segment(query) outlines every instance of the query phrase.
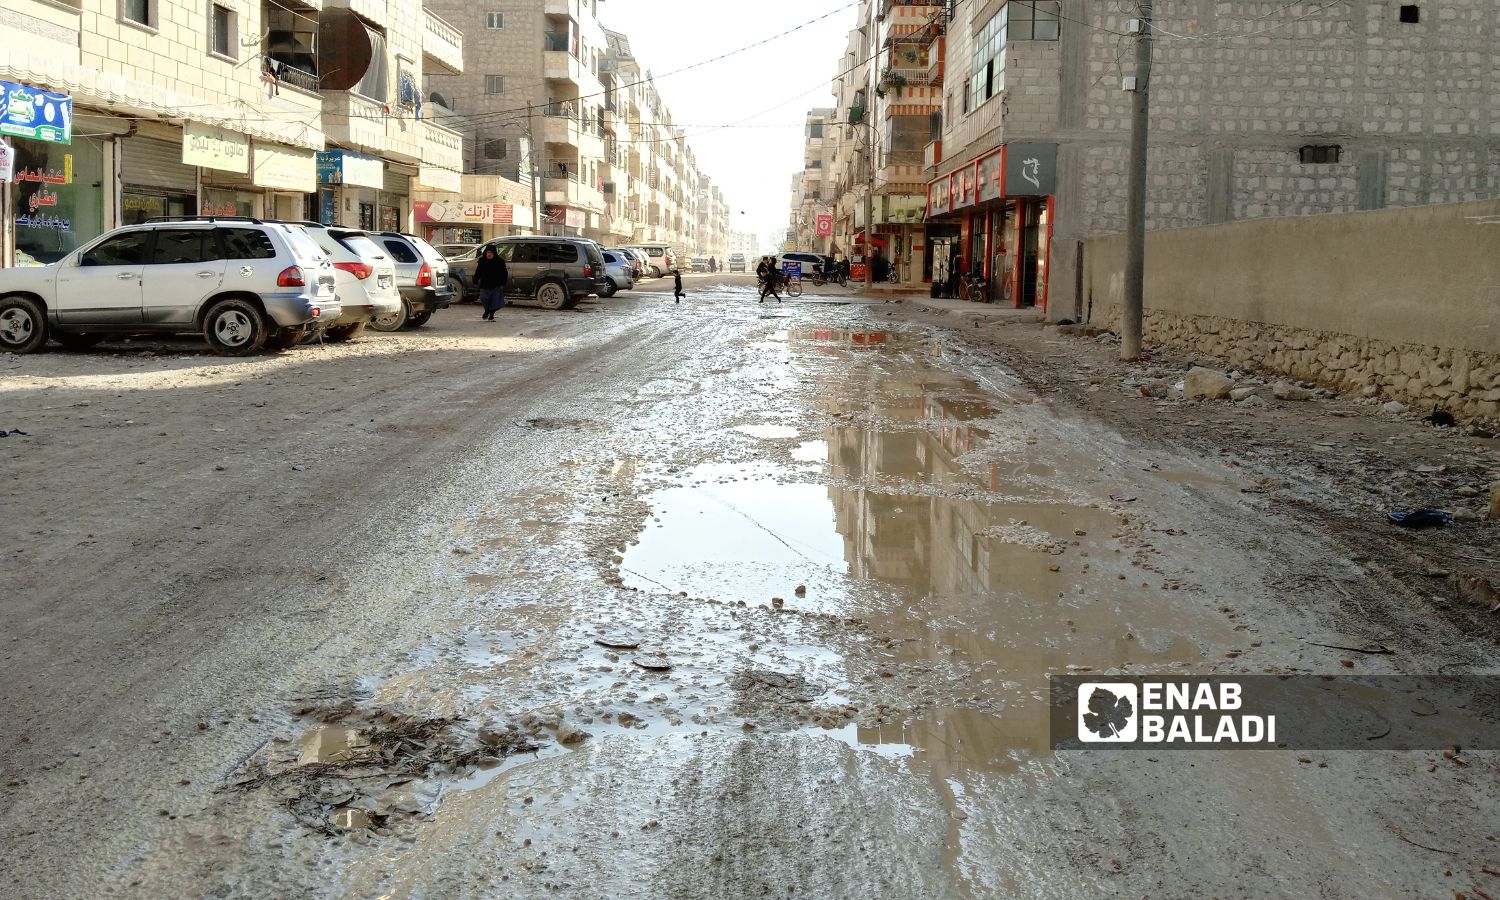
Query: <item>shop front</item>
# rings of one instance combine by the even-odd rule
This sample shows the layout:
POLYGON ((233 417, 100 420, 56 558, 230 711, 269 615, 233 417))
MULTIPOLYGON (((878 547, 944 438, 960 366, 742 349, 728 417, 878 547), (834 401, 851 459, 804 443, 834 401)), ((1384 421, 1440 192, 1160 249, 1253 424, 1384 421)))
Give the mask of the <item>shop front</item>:
POLYGON ((516 224, 529 229, 532 223, 532 210, 518 204, 474 202, 417 200, 413 204, 413 214, 419 235, 432 244, 475 244, 516 233, 516 224))
POLYGON ((0 190, 0 263, 26 266, 52 263, 103 232, 106 225, 106 162, 109 140, 74 136, 72 101, 68 96, 0 80, 0 190))
POLYGON ((980 276, 986 281, 991 301, 1015 307, 1046 308, 1048 296, 1048 265, 1055 200, 1056 144, 1007 144, 929 184, 928 215, 931 248, 928 262, 937 280, 941 274, 956 282, 954 275, 980 276))
POLYGON ((119 138, 120 160, 120 225, 138 224, 158 216, 190 216, 198 213, 199 180, 197 167, 183 162, 184 139, 178 135, 150 122, 151 132, 146 134, 147 123, 141 123, 142 132, 119 138))
POLYGON ((318 218, 323 224, 360 228, 366 230, 383 230, 378 227, 382 220, 381 205, 386 207, 385 220, 399 219, 400 211, 391 192, 386 191, 385 164, 382 159, 344 150, 329 150, 316 153, 316 176, 320 195, 316 207, 318 218))

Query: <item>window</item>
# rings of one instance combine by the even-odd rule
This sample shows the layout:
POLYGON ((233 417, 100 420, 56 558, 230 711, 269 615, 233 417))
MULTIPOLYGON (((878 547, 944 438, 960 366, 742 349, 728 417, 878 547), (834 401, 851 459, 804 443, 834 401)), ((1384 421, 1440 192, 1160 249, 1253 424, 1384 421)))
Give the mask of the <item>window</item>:
POLYGON ((156 239, 150 260, 152 265, 165 265, 200 263, 221 259, 213 229, 161 229, 156 232, 156 239))
POLYGON ((537 262, 539 257, 538 249, 539 245, 534 243, 526 242, 507 246, 512 248, 508 257, 509 261, 520 263, 537 262))
MULTIPOLYGON (((381 247, 366 235, 345 233, 337 237, 338 242, 356 255, 362 258, 383 260, 387 258, 381 247)), ((372 204, 361 204, 373 206, 372 204)))
POLYGON ((1009 40, 1055 41, 1059 39, 1060 21, 1058 0, 1011 0, 1006 8, 1009 12, 1009 40))
POLYGON ((121 0, 120 15, 122 19, 151 28, 155 27, 156 20, 154 4, 153 0, 121 0))
POLYGON ((571 264, 577 262, 578 256, 576 246, 569 243, 546 243, 539 245, 537 252, 537 262, 557 264, 571 264))
POLYGON ((500 75, 485 75, 485 94, 500 94, 504 93, 504 76, 500 75))
POLYGON ((814 123, 809 126, 809 138, 814 139, 821 139, 823 136, 823 123, 814 123))
POLYGON ((235 19, 233 11, 223 6, 215 4, 210 6, 210 49, 213 54, 232 59, 236 57, 235 19))
POLYGON ((84 266, 116 266, 139 265, 144 263, 147 244, 151 233, 148 229, 126 233, 107 239, 83 255, 80 264, 84 266))
POLYGON ((508 147, 507 140, 502 138, 487 140, 484 146, 484 155, 486 159, 505 159, 508 154, 508 147))
POLYGON ((263 39, 265 55, 274 68, 280 84, 292 85, 305 90, 318 90, 317 41, 317 21, 309 16, 266 2, 261 8, 266 31, 263 39))
POLYGON ((486 27, 489 29, 504 29, 504 13, 492 11, 486 14, 486 27))
POLYGON ((816 159, 809 162, 808 168, 815 169, 822 169, 822 159, 816 159))
POLYGON ((1341 157, 1341 145, 1308 145, 1299 148, 1299 159, 1302 164, 1335 164, 1339 162, 1341 157))
POLYGON ((224 228, 220 230, 224 245, 224 257, 231 260, 244 259, 269 259, 276 257, 276 251, 267 234, 257 229, 243 228, 224 228))
POLYGON ((1420 8, 1415 4, 1405 4, 1400 6, 1399 11, 1399 22, 1406 24, 1416 24, 1420 23, 1420 8))
POLYGON ((397 263, 407 264, 419 262, 419 258, 403 240, 388 238, 381 241, 390 252, 397 263))

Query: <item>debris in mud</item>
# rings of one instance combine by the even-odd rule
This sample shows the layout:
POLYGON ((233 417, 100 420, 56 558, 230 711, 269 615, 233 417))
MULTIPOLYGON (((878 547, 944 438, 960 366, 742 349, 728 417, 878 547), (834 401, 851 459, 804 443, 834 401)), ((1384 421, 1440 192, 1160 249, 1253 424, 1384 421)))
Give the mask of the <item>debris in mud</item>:
POLYGON ((606 635, 594 638, 594 644, 608 649, 619 650, 634 650, 640 647, 640 638, 626 635, 606 635))
POLYGON ((1119 502, 1133 502, 1137 500, 1137 496, 1133 495, 1121 492, 1122 493, 1112 493, 1109 499, 1119 502))
POLYGON ((278 799, 303 826, 331 835, 341 831, 385 827, 394 816, 420 817, 431 813, 441 789, 421 784, 420 780, 454 773, 517 753, 540 749, 519 728, 482 728, 472 734, 460 727, 462 720, 456 717, 423 718, 379 710, 360 712, 347 703, 322 709, 316 716, 322 722, 293 742, 277 741, 250 761, 249 767, 219 790, 240 792, 263 791, 278 799))
POLYGON ((633 657, 633 663, 638 667, 651 672, 668 672, 674 667, 664 656, 652 654, 633 657))
POLYGON ((1405 511, 1391 511, 1386 518, 1392 523, 1405 528, 1420 529, 1445 526, 1451 523, 1453 516, 1446 511, 1429 508, 1421 508, 1405 511))
POLYGON ((8 430, 4 429, 0 429, 0 438, 11 436, 29 436, 29 433, 19 429, 14 429, 8 430))
POLYGON ((1471 575, 1456 575, 1451 578, 1459 599, 1465 603, 1492 613, 1500 611, 1500 592, 1486 579, 1471 575))

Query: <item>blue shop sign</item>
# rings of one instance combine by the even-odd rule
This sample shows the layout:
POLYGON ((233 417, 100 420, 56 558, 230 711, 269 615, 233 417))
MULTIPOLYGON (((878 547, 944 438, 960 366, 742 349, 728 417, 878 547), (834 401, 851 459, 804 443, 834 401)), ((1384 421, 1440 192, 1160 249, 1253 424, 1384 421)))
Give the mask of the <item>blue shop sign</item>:
POLYGON ((364 186, 378 189, 383 187, 384 164, 382 159, 343 150, 326 150, 318 153, 316 159, 318 183, 322 184, 364 186))
POLYGON ((6 81, 0 81, 0 134, 66 145, 71 144, 72 118, 72 102, 70 96, 6 81))

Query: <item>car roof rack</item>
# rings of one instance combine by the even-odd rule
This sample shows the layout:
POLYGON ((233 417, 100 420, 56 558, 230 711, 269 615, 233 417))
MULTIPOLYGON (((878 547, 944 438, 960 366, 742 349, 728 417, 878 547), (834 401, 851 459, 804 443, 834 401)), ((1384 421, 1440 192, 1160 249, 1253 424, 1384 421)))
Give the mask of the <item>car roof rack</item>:
POLYGON ((197 221, 218 222, 222 221, 233 222, 246 222, 254 224, 264 224, 263 220, 248 216, 185 215, 183 216, 157 216, 147 218, 143 224, 179 222, 193 222, 197 221))

